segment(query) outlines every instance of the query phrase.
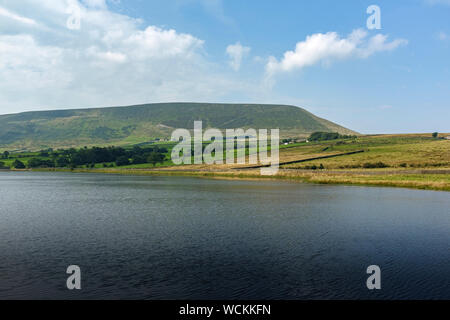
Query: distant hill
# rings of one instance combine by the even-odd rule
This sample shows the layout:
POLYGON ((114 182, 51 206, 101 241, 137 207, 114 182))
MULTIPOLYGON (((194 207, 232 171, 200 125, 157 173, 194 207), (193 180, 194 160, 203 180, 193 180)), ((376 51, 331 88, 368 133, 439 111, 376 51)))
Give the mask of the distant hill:
POLYGON ((195 120, 202 120, 204 128, 217 128, 221 129, 232 128, 280 128, 280 136, 285 137, 303 137, 315 131, 336 132, 343 134, 355 134, 355 132, 316 116, 299 107, 283 105, 214 104, 196 103, 162 103, 120 107, 28 112, 8 115, 0 115, 0 149, 8 148, 12 150, 34 150, 46 148, 91 146, 136 144, 150 141, 157 138, 164 139, 169 138, 174 128, 183 128, 192 129, 195 120))

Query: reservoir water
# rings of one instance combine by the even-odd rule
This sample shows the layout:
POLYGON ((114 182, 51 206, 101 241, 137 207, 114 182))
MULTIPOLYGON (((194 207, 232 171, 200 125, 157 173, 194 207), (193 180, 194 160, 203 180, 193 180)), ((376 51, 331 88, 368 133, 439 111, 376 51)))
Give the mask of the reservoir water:
POLYGON ((191 178, 58 173, 2 172, 0 176, 0 299, 316 299, 450 299, 450 193, 404 189, 351 186, 320 185, 273 181, 214 180, 191 178), (82 290, 69 291, 66 287, 68 265, 78 265, 81 269, 82 290), (366 268, 377 264, 381 269, 381 290, 368 290, 366 268))

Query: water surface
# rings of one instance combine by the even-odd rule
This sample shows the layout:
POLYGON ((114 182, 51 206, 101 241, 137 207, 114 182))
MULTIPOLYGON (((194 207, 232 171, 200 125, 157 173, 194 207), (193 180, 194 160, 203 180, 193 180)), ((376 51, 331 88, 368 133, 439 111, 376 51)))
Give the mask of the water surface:
POLYGON ((450 298, 450 193, 389 188, 319 185, 271 181, 229 181, 176 177, 151 177, 89 174, 2 172, 0 179, 0 299, 317 299, 425 299, 450 298), (374 263, 382 269, 382 290, 373 292, 366 288, 366 268, 374 263), (66 290, 66 268, 70 265, 80 265, 82 272, 82 291, 66 290))

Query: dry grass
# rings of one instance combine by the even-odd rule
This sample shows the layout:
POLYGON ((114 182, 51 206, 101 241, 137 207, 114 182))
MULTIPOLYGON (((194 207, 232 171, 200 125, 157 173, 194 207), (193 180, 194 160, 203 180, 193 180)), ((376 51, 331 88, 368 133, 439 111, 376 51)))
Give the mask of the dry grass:
MULTIPOLYGON (((309 162, 309 166, 322 164, 327 169, 338 169, 362 167, 366 163, 373 163, 382 162, 390 167, 398 168, 405 167, 421 168, 442 167, 450 167, 450 140, 435 140, 423 137, 411 135, 405 136, 387 136, 363 137, 358 139, 354 142, 344 142, 341 145, 329 143, 327 152, 331 153, 338 151, 351 151, 359 149, 363 149, 367 152, 336 158, 332 158, 309 162)), ((305 164, 290 164, 285 168, 304 168, 305 164)))

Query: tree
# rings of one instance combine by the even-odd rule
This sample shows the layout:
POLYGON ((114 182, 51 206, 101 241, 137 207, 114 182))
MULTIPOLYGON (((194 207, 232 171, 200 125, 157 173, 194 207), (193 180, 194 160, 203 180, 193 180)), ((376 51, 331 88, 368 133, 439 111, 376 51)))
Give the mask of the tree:
POLYGON ((62 157, 57 158, 56 163, 58 168, 59 166, 60 168, 69 166, 70 162, 68 158, 64 156, 62 157))
POLYGON ((433 134, 432 132, 432 136, 433 138, 437 138, 438 136, 438 132, 434 132, 433 134))
POLYGON ((147 162, 147 158, 146 160, 145 156, 139 155, 135 155, 134 157, 133 155, 132 162, 134 164, 143 164, 147 162))
POLYGON ((127 156, 121 156, 116 159, 116 166, 125 166, 130 164, 129 159, 127 156))
POLYGON ((0 169, 7 169, 10 167, 5 166, 5 163, 0 161, 0 169))
POLYGON ((132 153, 136 155, 142 155, 143 151, 143 149, 142 149, 138 146, 134 146, 132 150, 132 153))
POLYGON ((28 161, 28 166, 31 168, 37 168, 42 167, 47 168, 51 168, 55 167, 55 163, 51 160, 45 160, 38 158, 33 158, 28 161))
POLYGON ((24 169, 26 168, 24 164, 24 163, 19 160, 16 159, 13 163, 12 166, 17 169, 24 169))
POLYGON ((165 159, 165 155, 160 153, 154 152, 153 152, 149 155, 148 160, 148 162, 152 164, 153 164, 154 167, 157 163, 163 163, 165 159))
POLYGON ((3 157, 4 159, 8 159, 10 154, 8 151, 4 151, 3 153, 3 157))
POLYGON ((331 132, 315 132, 311 134, 309 138, 309 141, 317 141, 334 140, 338 139, 342 136, 338 135, 340 134, 336 132, 329 133, 331 132))

